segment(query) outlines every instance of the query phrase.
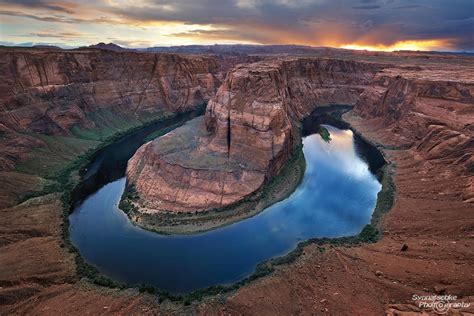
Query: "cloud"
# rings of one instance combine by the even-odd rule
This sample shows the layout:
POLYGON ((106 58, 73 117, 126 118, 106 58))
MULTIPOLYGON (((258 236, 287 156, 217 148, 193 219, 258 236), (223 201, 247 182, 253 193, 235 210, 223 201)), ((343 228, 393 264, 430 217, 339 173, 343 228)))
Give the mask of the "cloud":
POLYGON ((362 9, 369 10, 378 9, 382 8, 378 5, 360 5, 356 6, 353 6, 354 9, 362 9))
POLYGON ((65 39, 74 38, 87 38, 92 36, 83 33, 71 31, 72 32, 60 32, 52 30, 40 30, 42 31, 33 32, 28 34, 28 36, 46 37, 49 38, 61 38, 65 39))
POLYGON ((0 10, 0 15, 15 17, 29 18, 32 19, 45 22, 64 23, 80 23, 87 22, 86 20, 68 17, 67 16, 49 15, 37 15, 25 13, 17 11, 14 11, 0 10))
POLYGON ((403 10, 408 9, 416 9, 423 8, 424 6, 416 4, 410 4, 408 5, 404 5, 393 7, 393 9, 399 9, 403 10))
POLYGON ((69 14, 73 14, 75 12, 71 8, 71 3, 63 3, 55 1, 55 2, 51 1, 37 0, 2 0, 3 3, 6 4, 28 8, 42 9, 50 11, 56 11, 69 14))
POLYGON ((153 46, 154 44, 153 42, 145 40, 125 40, 114 38, 108 38, 107 37, 108 41, 113 42, 113 43, 123 47, 136 48, 144 48, 153 46))
MULTIPOLYGON (((473 0, 459 0, 455 3, 439 0, 346 0, 342 1, 322 0, 173 0, 109 0, 59 1, 34 0, 19 1, 7 0, 0 3, 0 14, 12 18, 27 18, 42 22, 51 30, 53 24, 87 25, 99 25, 113 32, 115 25, 127 26, 132 33, 139 29, 144 31, 142 37, 137 37, 135 42, 153 42, 153 37, 145 38, 147 30, 163 37, 211 42, 228 41, 260 43, 290 43, 314 45, 318 46, 325 45, 339 46, 356 43, 366 45, 389 45, 402 41, 410 41, 439 39, 448 40, 458 49, 474 50, 473 30, 474 4, 473 0), (181 25, 172 31, 168 24, 181 25)), ((33 29, 24 34, 34 33, 33 29)))

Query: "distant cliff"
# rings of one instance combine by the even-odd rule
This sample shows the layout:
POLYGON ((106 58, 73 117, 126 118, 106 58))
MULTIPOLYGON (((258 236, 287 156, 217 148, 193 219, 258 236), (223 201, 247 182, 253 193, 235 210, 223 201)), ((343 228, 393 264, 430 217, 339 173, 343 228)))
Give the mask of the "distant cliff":
POLYGON ((0 131, 28 131, 49 134, 68 134, 70 128, 76 126, 93 128, 95 123, 89 116, 99 110, 107 110, 126 117, 141 117, 166 110, 172 112, 186 110, 208 101, 213 96, 223 77, 216 60, 208 57, 185 57, 169 54, 119 53, 101 50, 91 50, 67 52, 44 52, 40 51, 12 52, 6 50, 0 52, 0 100, 3 110, 0 114, 0 131))
POLYGON ((432 165, 441 165, 448 167, 445 173, 459 176, 460 184, 467 178, 467 182, 459 192, 463 200, 474 202, 474 81, 470 72, 460 68, 452 69, 426 69, 422 68, 406 69, 387 69, 377 74, 369 88, 362 93, 355 106, 354 112, 365 119, 370 120, 369 124, 390 130, 392 136, 385 142, 399 148, 410 148, 415 151, 417 156, 423 159, 428 168, 432 165))

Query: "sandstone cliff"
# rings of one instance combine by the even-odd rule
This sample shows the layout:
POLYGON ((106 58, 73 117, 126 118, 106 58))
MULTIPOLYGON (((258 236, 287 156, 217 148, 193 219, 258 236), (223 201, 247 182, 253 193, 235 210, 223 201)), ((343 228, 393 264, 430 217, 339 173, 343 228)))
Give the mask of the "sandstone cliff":
POLYGON ((153 212, 154 210, 189 211, 193 212, 198 209, 210 209, 238 201, 244 196, 249 194, 262 185, 264 180, 264 173, 260 170, 251 165, 244 166, 241 161, 227 157, 227 153, 214 151, 209 146, 210 137, 205 127, 203 116, 189 122, 182 127, 142 146, 129 161, 127 172, 129 181, 134 183, 142 199, 143 212, 153 212))
POLYGON ((370 125, 383 127, 391 132, 391 138, 385 141, 389 144, 396 144, 400 148, 413 148, 425 165, 425 169, 429 170, 435 165, 442 165, 446 167, 444 174, 440 174, 440 178, 459 176, 460 187, 458 193, 464 201, 474 202, 474 79, 468 75, 464 69, 442 69, 417 68, 411 70, 403 69, 386 69, 377 74, 370 87, 363 92, 354 109, 355 113, 368 120, 372 119, 370 125))
MULTIPOLYGON (((420 95, 408 104, 415 113, 397 114, 386 121, 392 111, 404 112, 402 108, 397 109, 395 84, 383 103, 389 82, 410 80, 410 85, 417 85, 420 79, 449 87, 464 86, 472 87, 474 60, 467 61, 458 55, 428 55, 421 53, 409 53, 424 56, 406 58, 397 53, 386 53, 388 60, 394 64, 375 76, 357 103, 356 111, 364 118, 354 116, 351 121, 364 136, 380 143, 388 158, 396 164, 394 179, 397 187, 395 205, 383 221, 384 236, 378 243, 354 247, 326 247, 324 252, 314 245, 305 246, 303 254, 295 263, 278 267, 272 275, 242 287, 225 300, 204 301, 197 311, 202 314, 220 313, 231 310, 235 313, 257 313, 290 314, 303 310, 325 310, 335 314, 361 313, 361 305, 365 314, 382 314, 387 307, 389 315, 408 311, 419 312, 418 306, 394 303, 410 303, 413 292, 427 293, 444 292, 461 296, 473 292, 473 283, 465 281, 472 279, 474 263, 472 204, 467 201, 474 196, 473 147, 460 149, 471 157, 456 164, 457 159, 423 159, 431 146, 423 146, 423 139, 436 142, 442 130, 448 129, 472 138, 474 117, 472 101, 455 101, 441 95, 425 98, 420 95), (409 63, 421 66, 411 72, 396 65, 409 63), (429 121, 437 121, 434 132, 426 133, 429 121), (399 251, 403 244, 409 245, 408 251, 399 251), (461 67, 462 71, 451 71, 461 67), (347 299, 341 304, 342 296, 347 299), (336 292, 340 295, 327 295, 336 292)), ((74 272, 74 259, 64 251, 61 230, 63 212, 61 203, 52 195, 35 199, 11 208, 3 207, 16 204, 16 198, 4 192, 11 190, 14 196, 32 186, 15 172, 2 172, 1 227, 2 248, 0 262, 1 267, 19 266, 18 269, 3 270, 1 294, 4 313, 33 314, 53 310, 63 314, 74 314, 79 309, 86 313, 103 313, 105 307, 111 307, 117 312, 158 313, 168 305, 151 306, 148 298, 84 285, 74 272)), ((40 139, 15 133, 13 138, 0 132, 1 156, 10 158, 42 145, 40 139)), ((452 147, 449 142, 441 142, 443 155, 456 154, 458 146, 452 147)), ((0 85, 4 90, 7 77, 2 76, 0 85)), ((1 74, 11 69, 3 64, 1 74)))
POLYGON ((318 106, 333 104, 353 104, 383 65, 333 59, 301 58, 266 61, 237 67, 230 71, 215 97, 209 101, 205 116, 205 128, 200 118, 191 126, 185 126, 164 137, 157 139, 141 148, 129 162, 127 173, 130 181, 134 184, 141 198, 142 211, 149 212, 168 210, 175 211, 186 211, 203 210, 222 207, 239 200, 260 188, 264 182, 273 178, 288 160, 299 140, 297 122, 310 113, 318 106), (172 144, 169 139, 181 139, 172 144), (195 144, 192 148, 182 144, 195 144), (230 177, 229 181, 223 180, 230 177))
MULTIPOLYGON (((188 110, 205 103, 214 95, 222 82, 228 69, 238 63, 247 62, 247 57, 226 59, 209 56, 183 56, 172 54, 164 54, 129 52, 118 52, 94 49, 83 49, 79 50, 0 48, 0 137, 0 170, 13 170, 18 163, 28 158, 33 147, 48 150, 48 145, 35 135, 63 136, 89 139, 91 134, 99 135, 98 140, 134 125, 138 125, 153 118, 158 118, 188 110), (23 147, 15 144, 33 143, 35 145, 23 147)), ((258 57, 249 57, 250 61, 258 57)))
POLYGON ((141 117, 164 110, 175 111, 187 110, 198 104, 206 102, 213 96, 220 83, 223 74, 219 72, 219 66, 215 59, 206 57, 184 57, 168 54, 144 54, 132 52, 122 53, 101 50, 69 51, 38 51, 10 52, 6 50, 1 52, 0 66, 1 72, 0 99, 3 110, 0 115, 1 131, 34 132, 49 134, 67 134, 70 128, 76 125, 92 128, 96 123, 90 116, 99 110, 108 110, 126 117, 141 117))

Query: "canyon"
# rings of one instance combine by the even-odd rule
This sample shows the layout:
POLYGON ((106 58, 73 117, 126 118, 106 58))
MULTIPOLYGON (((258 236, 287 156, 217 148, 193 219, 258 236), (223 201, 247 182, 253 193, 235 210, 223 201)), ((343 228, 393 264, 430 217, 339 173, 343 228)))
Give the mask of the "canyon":
POLYGON ((176 212, 214 209, 227 206, 240 200, 259 189, 278 174, 300 143, 298 122, 312 112, 315 108, 335 104, 353 104, 383 65, 333 59, 321 59, 301 58, 264 61, 236 67, 230 72, 215 96, 208 103, 204 118, 200 118, 142 147, 130 161, 127 173, 130 182, 134 184, 140 199, 137 205, 143 205, 146 213, 163 210, 176 212))
MULTIPOLYGON (((226 71, 237 63, 246 61, 246 57, 225 60, 204 56, 182 56, 174 54, 141 54, 136 52, 120 53, 107 50, 93 49, 80 49, 72 51, 41 49, 11 49, 3 48, 0 52, 2 56, 0 67, 1 71, 0 98, 2 102, 2 111, 0 115, 0 128, 2 147, 6 148, 0 155, 0 171, 13 170, 16 164, 25 157, 27 147, 46 147, 45 143, 30 134, 38 134, 56 136, 70 136, 83 139, 97 140, 104 139, 128 124, 128 126, 144 124, 149 118, 166 117, 190 110, 206 103, 214 95, 224 78, 226 71), (98 133, 100 135, 88 135, 82 131, 98 133)), ((257 57, 248 57, 250 61, 257 57)))
POLYGON ((472 57, 422 54, 350 54, 310 57, 266 56, 241 56, 227 59, 210 55, 186 55, 107 51, 95 49, 65 51, 57 49, 1 49, 0 118, 0 172, 2 176, 0 264, 5 267, 0 274, 0 309, 12 313, 92 313, 105 312, 119 314, 187 311, 204 314, 231 313, 261 313, 288 314, 311 310, 336 314, 356 312, 368 314, 418 312, 411 299, 413 293, 448 293, 472 300, 474 267, 472 210, 474 202, 474 61, 472 57), (74 255, 66 249, 61 233, 63 208, 58 191, 44 191, 56 180, 53 175, 79 155, 98 146, 115 134, 151 121, 193 109, 206 103, 204 116, 144 145, 131 160, 127 172, 139 195, 147 204, 143 212, 205 210, 232 204, 244 198, 278 175, 299 145, 298 123, 316 108, 334 104, 353 105, 353 110, 342 117, 359 133, 378 146, 392 166, 396 190, 394 207, 382 219, 378 228, 383 235, 377 243, 355 247, 307 245, 295 262, 280 266, 269 276, 254 281, 229 294, 208 298, 189 307, 159 305, 150 295, 101 287, 77 278, 74 255), (399 251, 406 244, 409 250, 399 251))
MULTIPOLYGON (((472 172, 472 156, 470 150, 474 146, 469 115, 457 117, 455 122, 441 121, 433 115, 435 111, 471 111, 470 106, 474 101, 473 79, 454 71, 444 71, 433 76, 433 71, 425 70, 420 67, 395 67, 384 64, 317 58, 286 59, 263 61, 234 68, 216 94, 208 103, 205 116, 143 146, 129 162, 128 175, 130 182, 134 184, 140 197, 139 205, 143 205, 144 212, 171 211, 177 212, 215 209, 237 202, 262 187, 264 183, 275 177, 291 156, 299 142, 298 129, 299 122, 316 108, 334 104, 355 105, 354 112, 364 118, 383 118, 381 123, 391 125, 397 136, 399 146, 419 146, 420 155, 427 161, 442 159, 447 164, 457 164, 466 172, 472 172), (423 116, 415 108, 422 110, 423 116)), ((459 192, 467 202, 472 200, 472 191, 470 185, 459 192)))

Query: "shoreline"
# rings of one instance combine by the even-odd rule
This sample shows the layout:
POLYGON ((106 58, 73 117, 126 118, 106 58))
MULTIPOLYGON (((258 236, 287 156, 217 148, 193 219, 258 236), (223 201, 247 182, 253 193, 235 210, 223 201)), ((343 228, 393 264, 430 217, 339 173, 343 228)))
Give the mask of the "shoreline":
MULTIPOLYGON (((378 170, 377 175, 382 187, 377 196, 377 201, 371 218, 371 222, 364 227, 360 233, 352 236, 335 238, 314 238, 298 243, 294 249, 283 255, 260 262, 256 267, 253 273, 240 281, 230 285, 220 286, 213 286, 183 295, 176 295, 166 292, 165 297, 171 301, 181 301, 185 306, 190 305, 194 301, 212 297, 219 294, 228 294, 233 293, 244 286, 263 278, 268 277, 276 271, 276 268, 293 263, 304 254, 305 247, 315 245, 322 254, 329 248, 336 247, 359 247, 365 244, 370 244, 378 242, 382 236, 381 229, 381 220, 392 208, 396 192, 396 188, 393 176, 395 169, 395 165, 389 161, 385 161, 386 163, 378 170)), ((383 153, 376 144, 364 137, 362 133, 343 119, 341 115, 338 119, 340 123, 344 124, 369 145, 376 149, 379 153, 383 155, 383 153)), ((152 294, 164 292, 150 285, 148 293, 152 294)))
POLYGON ((132 224, 143 229, 157 233, 166 235, 175 234, 185 235, 204 232, 231 225, 237 222, 250 218, 259 214, 267 208, 287 198, 294 192, 301 182, 303 178, 306 165, 302 149, 302 145, 299 145, 286 165, 280 171, 277 176, 256 191, 245 197, 241 200, 222 208, 194 213, 186 213, 184 214, 167 212, 150 214, 142 213, 131 208, 128 212, 123 210, 120 206, 126 204, 133 205, 135 200, 126 198, 129 187, 126 187, 121 199, 119 208, 127 215, 132 224), (178 221, 177 225, 165 225, 170 221, 178 221))
POLYGON ((79 156, 63 169, 59 171, 53 179, 55 183, 49 188, 44 189, 36 194, 35 197, 42 197, 49 194, 54 193, 58 195, 57 199, 61 205, 62 221, 59 231, 61 248, 64 248, 71 257, 74 263, 75 273, 74 277, 78 279, 86 278, 91 283, 101 287, 122 289, 133 288, 138 288, 142 293, 141 286, 136 284, 132 285, 116 281, 104 275, 94 266, 88 263, 82 256, 77 248, 72 244, 69 233, 70 224, 69 221, 69 216, 74 210, 74 208, 83 198, 80 193, 81 185, 91 178, 84 178, 86 169, 103 150, 129 135, 133 133, 160 123, 164 123, 168 120, 178 119, 182 116, 202 113, 204 106, 201 104, 188 111, 167 116, 157 117, 144 122, 140 125, 135 126, 118 132, 103 141, 95 148, 91 149, 79 156))

